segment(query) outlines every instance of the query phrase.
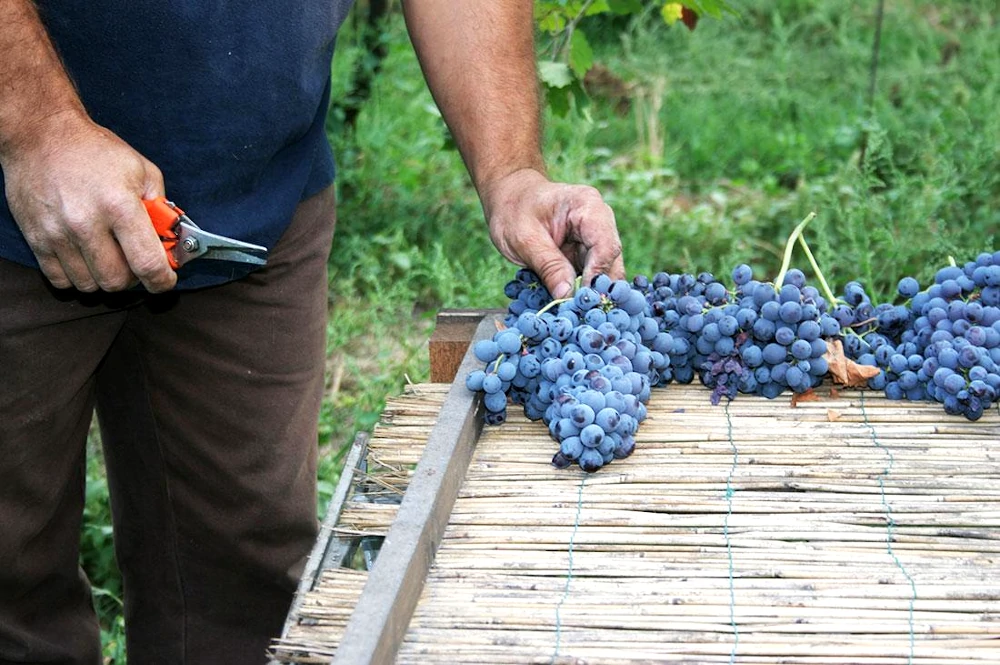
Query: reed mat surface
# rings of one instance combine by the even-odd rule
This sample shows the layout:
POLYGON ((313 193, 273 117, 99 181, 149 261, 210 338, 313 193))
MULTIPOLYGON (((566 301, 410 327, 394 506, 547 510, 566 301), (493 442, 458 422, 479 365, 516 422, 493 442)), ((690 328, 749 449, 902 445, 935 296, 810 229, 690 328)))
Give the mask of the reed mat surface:
MULTIPOLYGON (((1000 414, 995 408, 976 423, 946 415, 939 404, 887 401, 878 393, 820 391, 816 401, 767 400, 746 396, 714 407, 702 386, 670 386, 654 390, 647 420, 640 425, 635 454, 589 475, 575 468, 558 471, 549 464, 556 447, 542 424, 527 421, 513 408, 505 426, 484 429, 420 601, 398 655, 397 663, 796 663, 921 664, 1000 663, 1000 414)), ((392 510, 344 511, 341 527, 363 533, 385 533, 392 510)), ((317 614, 315 627, 335 640, 335 619, 317 614)), ((322 603, 332 606, 348 602, 343 585, 322 603)))
MULTIPOLYGON (((367 443, 364 465, 357 469, 344 469, 342 473, 354 473, 354 490, 346 501, 332 533, 333 537, 354 538, 385 535, 399 508, 399 504, 450 388, 450 384, 426 383, 407 386, 402 395, 389 399, 367 443)), ((330 663, 368 576, 367 571, 348 568, 319 570, 311 591, 303 595, 296 620, 280 638, 273 640, 268 652, 273 662, 313 664, 330 663)))

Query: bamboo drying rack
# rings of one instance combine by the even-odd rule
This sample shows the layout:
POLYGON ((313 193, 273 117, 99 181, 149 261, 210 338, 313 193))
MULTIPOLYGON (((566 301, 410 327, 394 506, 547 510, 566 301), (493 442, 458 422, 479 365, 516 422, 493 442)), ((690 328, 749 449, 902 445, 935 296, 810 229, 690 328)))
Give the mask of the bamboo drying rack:
MULTIPOLYGON (((275 663, 838 663, 950 665, 1000 662, 1000 412, 995 408, 975 423, 945 415, 939 405, 889 401, 872 392, 820 393, 817 401, 765 400, 741 395, 729 405, 712 406, 701 386, 669 386, 655 391, 633 455, 590 475, 574 469, 555 470, 549 462, 556 448, 544 427, 514 412, 502 427, 480 429, 479 401, 464 388, 464 374, 478 364, 467 352, 451 383, 419 384, 389 403, 371 438, 358 437, 342 476, 283 633, 270 650, 275 663)), ((481 315, 474 322, 478 339, 495 331, 495 314, 481 315)))

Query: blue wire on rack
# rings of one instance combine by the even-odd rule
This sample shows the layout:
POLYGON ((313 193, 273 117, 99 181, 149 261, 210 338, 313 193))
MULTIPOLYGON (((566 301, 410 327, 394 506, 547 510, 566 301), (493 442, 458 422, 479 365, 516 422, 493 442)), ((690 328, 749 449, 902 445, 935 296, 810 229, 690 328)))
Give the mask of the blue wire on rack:
POLYGON ((916 583, 892 548, 893 534, 896 524, 892 513, 892 509, 887 499, 885 489, 885 482, 893 468, 895 460, 892 450, 882 444, 878 438, 874 426, 870 423, 865 406, 864 391, 860 392, 860 405, 864 425, 868 428, 872 442, 876 447, 884 452, 887 458, 887 464, 878 478, 881 500, 886 516, 886 545, 887 551, 896 566, 909 583, 911 591, 908 607, 909 651, 907 661, 908 665, 912 665, 915 647, 914 607, 917 596, 916 583))
POLYGON ((734 638, 729 660, 730 665, 735 662, 740 636, 739 629, 735 616, 735 602, 734 565, 731 540, 729 533, 729 521, 732 516, 733 500, 735 492, 732 482, 739 460, 739 455, 733 435, 733 428, 728 400, 725 405, 725 412, 727 424, 727 434, 732 453, 732 463, 726 481, 725 495, 727 502, 727 510, 724 520, 723 531, 728 559, 728 578, 730 598, 729 615, 734 638))
POLYGON ((588 474, 584 473, 579 484, 576 511, 573 526, 568 545, 568 559, 566 579, 563 593, 556 607, 555 645, 550 665, 554 664, 559 655, 562 633, 561 609, 568 596, 573 576, 574 561, 573 556, 575 538, 579 527, 582 508, 583 489, 588 474))

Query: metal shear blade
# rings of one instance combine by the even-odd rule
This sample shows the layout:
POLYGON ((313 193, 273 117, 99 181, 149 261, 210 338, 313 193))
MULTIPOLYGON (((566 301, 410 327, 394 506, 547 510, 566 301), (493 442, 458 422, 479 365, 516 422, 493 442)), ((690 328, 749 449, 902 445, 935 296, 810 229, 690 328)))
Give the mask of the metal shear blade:
POLYGON ((195 258, 230 261, 265 266, 267 251, 265 247, 232 239, 203 230, 186 216, 182 215, 176 227, 178 242, 174 251, 179 266, 195 258))

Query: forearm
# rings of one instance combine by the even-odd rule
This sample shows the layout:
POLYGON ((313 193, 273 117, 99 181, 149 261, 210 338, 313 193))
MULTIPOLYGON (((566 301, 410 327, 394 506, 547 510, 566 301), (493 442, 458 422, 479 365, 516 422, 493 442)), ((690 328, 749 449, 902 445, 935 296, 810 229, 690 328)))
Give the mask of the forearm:
POLYGON ((410 35, 432 94, 454 137, 475 185, 482 196, 491 183, 518 170, 528 168, 543 171, 544 167, 540 146, 539 102, 533 36, 533 3, 525 0, 405 0, 403 6, 410 35))
POLYGON ((41 133, 46 122, 59 115, 71 113, 77 118, 85 115, 82 104, 53 46, 31 0, 0 0, 0 77, 0 159, 20 148, 28 146, 41 133))

